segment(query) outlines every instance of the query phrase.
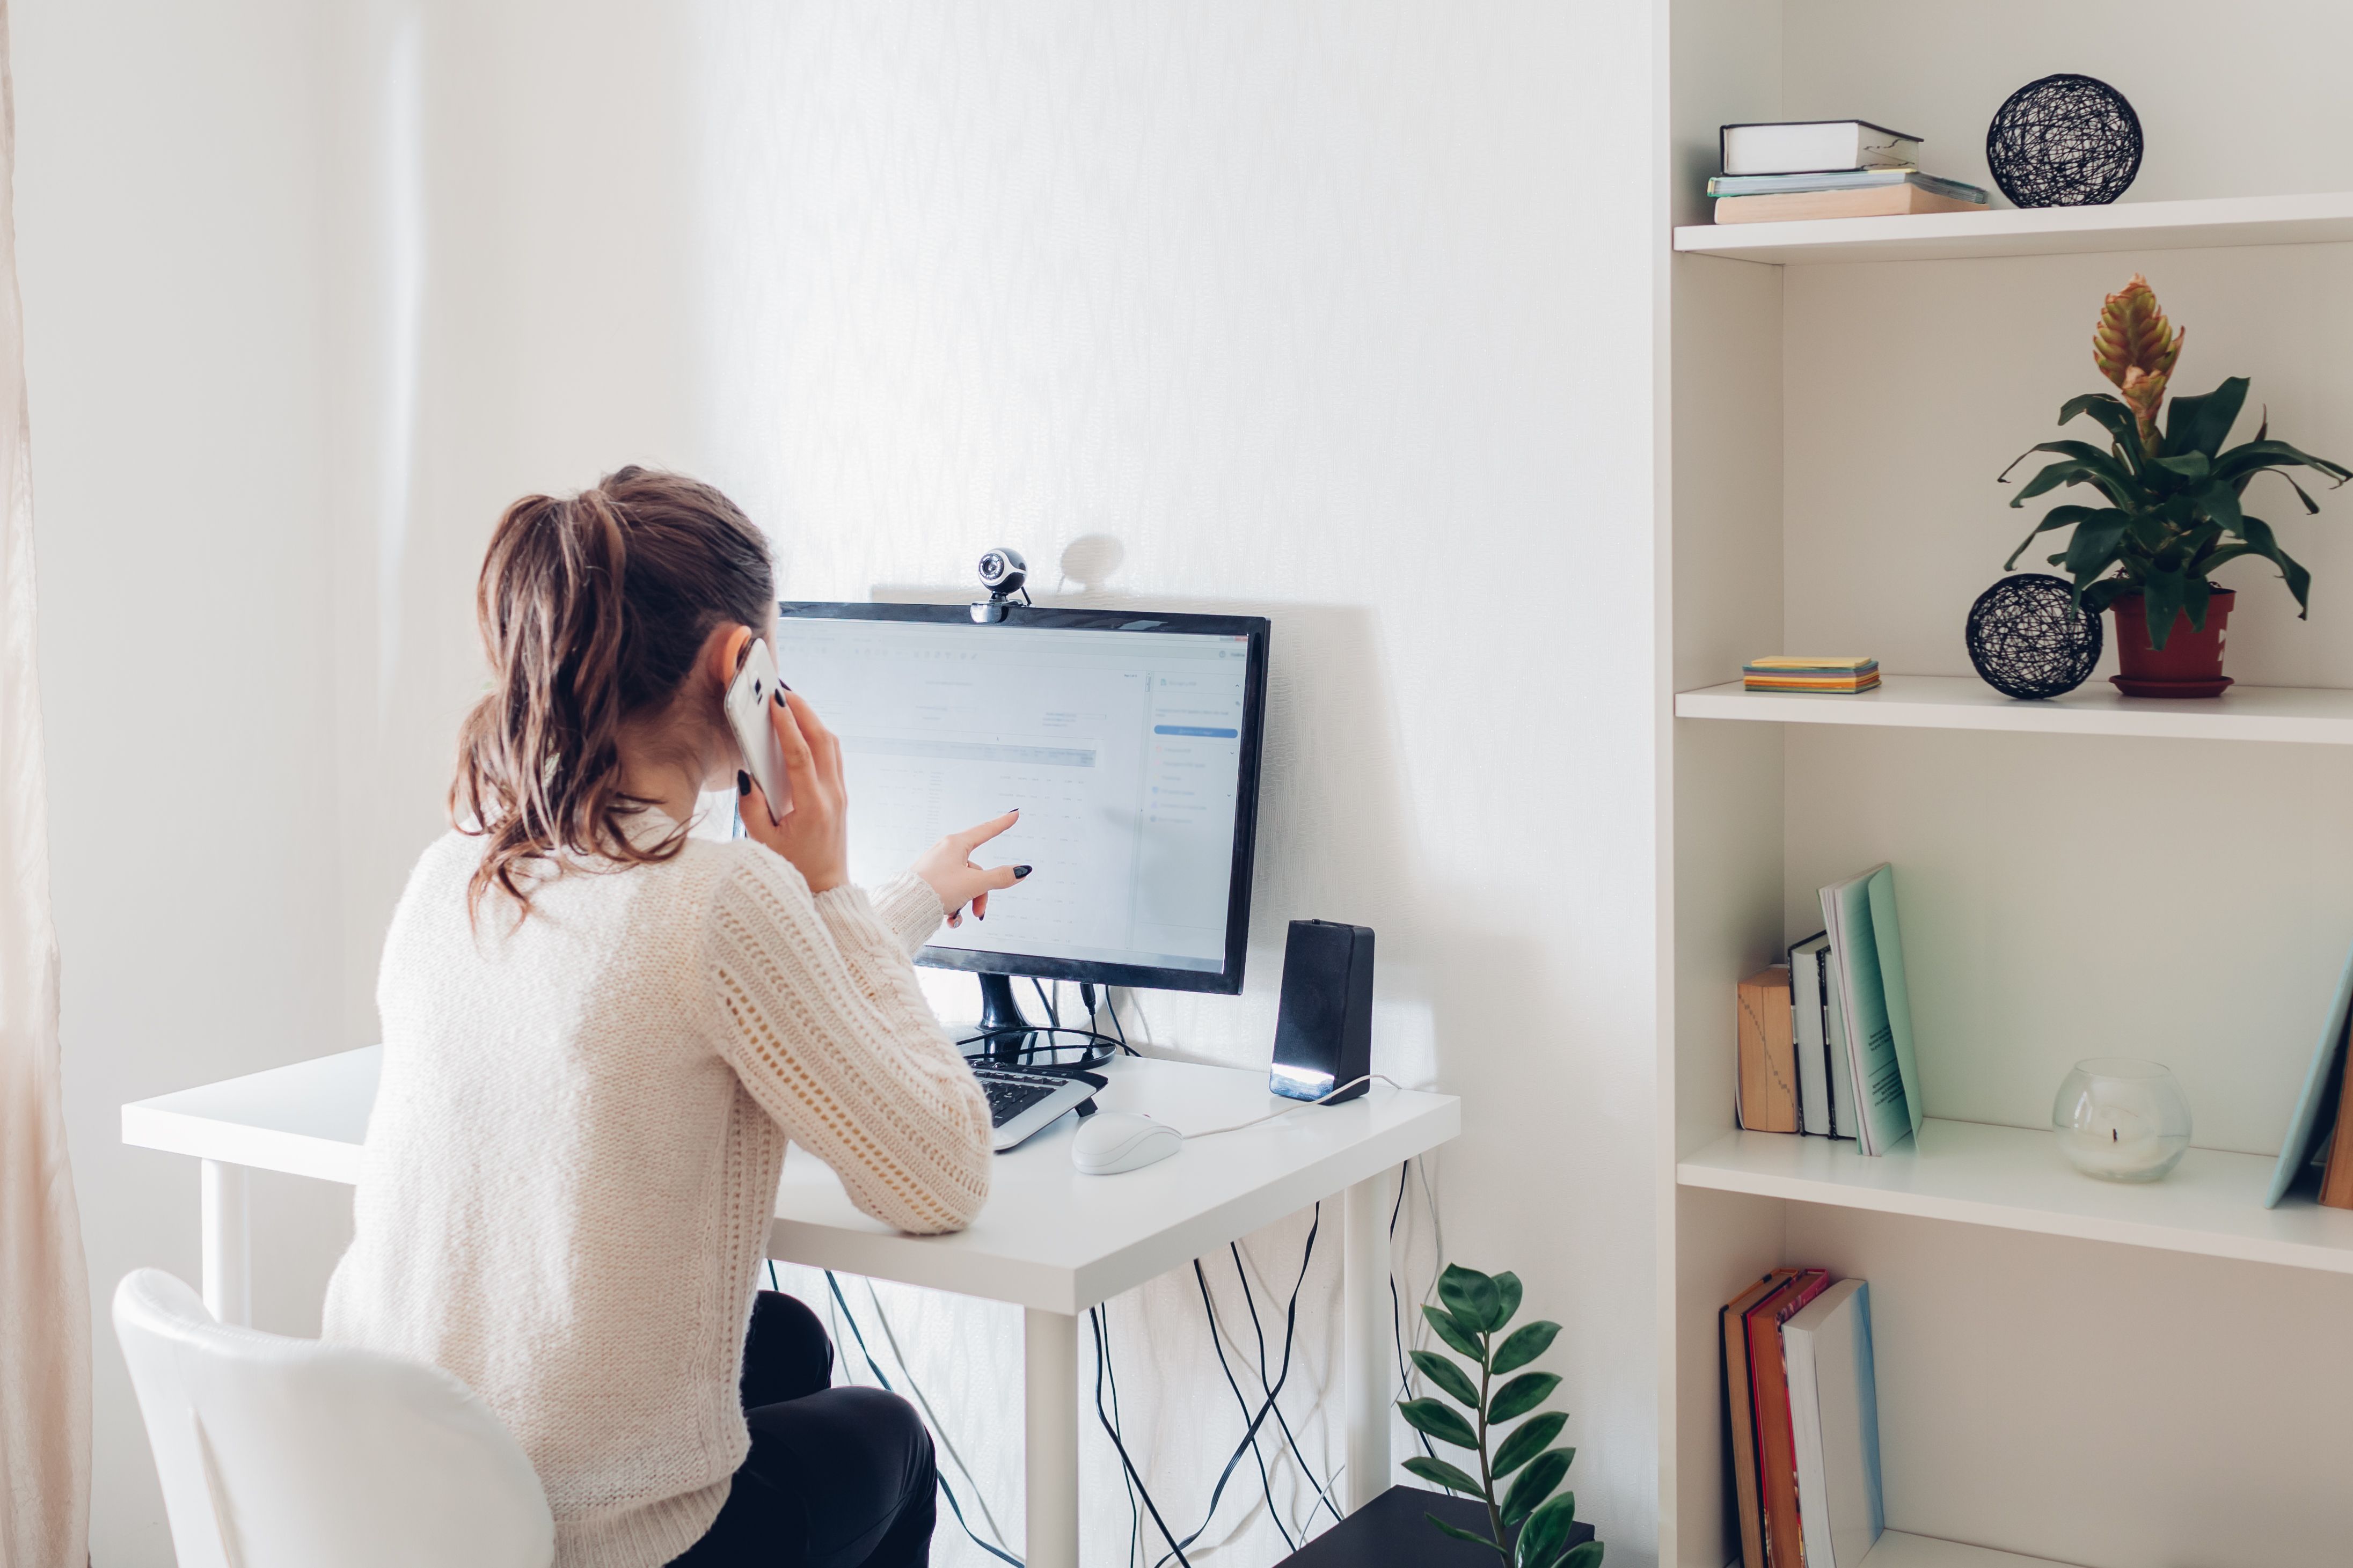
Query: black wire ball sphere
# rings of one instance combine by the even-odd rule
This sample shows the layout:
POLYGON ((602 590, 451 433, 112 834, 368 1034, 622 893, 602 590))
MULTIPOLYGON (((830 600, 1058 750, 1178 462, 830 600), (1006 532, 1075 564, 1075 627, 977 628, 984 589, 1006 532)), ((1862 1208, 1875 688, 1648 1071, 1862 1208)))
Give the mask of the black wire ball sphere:
POLYGON ((1970 658, 1980 678, 2007 696, 2028 700, 2052 699, 2078 688, 2094 673, 2105 646, 2101 617, 2073 605, 2072 584, 2064 579, 2040 574, 2017 574, 1997 582, 1976 600, 1967 619, 1966 640, 1970 658))
POLYGON ((1986 158, 2000 191, 2021 208, 2109 204, 2123 195, 2138 174, 2143 152, 2143 129, 2130 103, 2112 87, 2091 77, 2059 73, 2032 82, 2012 93, 1994 116, 1987 135, 1986 158))

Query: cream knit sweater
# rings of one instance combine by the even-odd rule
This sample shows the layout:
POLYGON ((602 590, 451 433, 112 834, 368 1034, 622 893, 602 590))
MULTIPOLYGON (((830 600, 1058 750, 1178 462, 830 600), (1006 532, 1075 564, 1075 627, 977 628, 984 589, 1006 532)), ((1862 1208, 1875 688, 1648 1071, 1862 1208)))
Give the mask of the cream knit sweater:
POLYGON ((411 877, 386 940, 377 994, 385 1052, 355 1200, 355 1236, 326 1293, 325 1335, 417 1358, 456 1373, 501 1417, 537 1468, 557 1524, 556 1568, 658 1568, 688 1549, 713 1521, 749 1446, 737 1389, 747 1318, 788 1138, 830 1164, 860 1210, 909 1232, 942 1232, 966 1226, 987 1196, 991 1137, 986 1098, 920 994, 909 957, 942 918, 937 896, 911 875, 868 894, 848 886, 814 897, 791 864, 755 842, 692 840, 674 861, 620 869, 573 869, 542 882, 520 927, 510 904, 486 898, 477 937, 465 897, 483 841, 452 833, 428 848, 411 877))

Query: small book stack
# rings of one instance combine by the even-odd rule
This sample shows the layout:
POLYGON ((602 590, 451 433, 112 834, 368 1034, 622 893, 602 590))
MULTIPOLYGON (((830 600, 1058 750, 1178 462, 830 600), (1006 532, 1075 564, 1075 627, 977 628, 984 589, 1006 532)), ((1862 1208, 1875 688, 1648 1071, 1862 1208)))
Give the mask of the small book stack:
POLYGON ((1884 864, 1820 890, 1825 930, 1791 946, 1786 963, 1742 980, 1737 990, 1736 1109, 1741 1129, 1853 1139, 1862 1155, 1882 1155, 1916 1131, 1923 1118, 1893 868, 1884 864))
POLYGON ((1720 131, 1721 172, 1707 185, 1717 224, 1986 210, 1989 199, 1983 188, 1921 173, 1917 165, 1920 139, 1858 120, 1725 125, 1720 131))
POLYGON ((1744 664, 1744 689, 1755 691, 1789 691, 1852 694, 1874 689, 1880 684, 1879 666, 1874 658, 1847 656, 1818 657, 1796 656, 1767 656, 1744 664))
POLYGON ((1832 1282, 1824 1269, 1774 1269, 1720 1310, 1743 1568, 1859 1568, 1885 1528, 1880 1471, 1874 1369, 1867 1282, 1855 1279, 1832 1282))

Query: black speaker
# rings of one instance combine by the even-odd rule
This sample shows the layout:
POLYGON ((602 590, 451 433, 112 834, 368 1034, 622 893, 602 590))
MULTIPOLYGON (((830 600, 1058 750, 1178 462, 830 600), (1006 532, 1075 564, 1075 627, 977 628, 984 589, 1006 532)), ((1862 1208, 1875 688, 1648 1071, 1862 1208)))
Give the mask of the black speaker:
MULTIPOLYGON (((1374 931, 1369 928, 1323 921, 1293 921, 1289 927, 1270 1087, 1278 1095, 1311 1101, 1368 1074, 1374 965, 1374 931)), ((1326 1102, 1335 1103, 1362 1096, 1369 1086, 1360 1081, 1326 1102)))

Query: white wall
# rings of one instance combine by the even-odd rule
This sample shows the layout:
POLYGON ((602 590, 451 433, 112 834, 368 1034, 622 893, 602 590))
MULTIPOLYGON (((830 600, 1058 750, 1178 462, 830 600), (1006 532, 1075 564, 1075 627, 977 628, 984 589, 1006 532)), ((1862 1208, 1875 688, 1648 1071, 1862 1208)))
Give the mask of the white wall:
MULTIPOLYGON (((1366 921, 1381 931, 1384 1067, 1466 1095, 1466 1135, 1441 1162, 1449 1252, 1525 1276, 1533 1308, 1560 1319, 1580 1504, 1623 1563, 1650 1562, 1654 1543, 1653 1031, 1650 20, 1641 6, 1249 5, 355 5, 330 28, 255 6, 210 26, 251 25, 228 85, 122 79, 124 37, 173 26, 160 5, 129 16, 26 0, 18 20, 26 191, 23 205, 59 821, 76 1144, 100 1279, 141 1260, 193 1269, 193 1173, 112 1148, 117 1100, 364 1038, 375 946, 408 859, 437 824, 454 719, 482 679, 467 620, 480 543, 503 501, 635 459, 689 467, 729 488, 776 536, 789 593, 818 597, 958 587, 985 544, 1013 543, 1075 600, 1254 609, 1274 617, 1274 681, 1250 988, 1237 1000, 1141 998, 1155 1040, 1191 1056, 1263 1061, 1284 921, 1306 914, 1366 921), (250 786, 194 835, 132 851, 97 700, 116 583, 153 551, 152 604, 192 581, 227 597, 206 760, 250 786), (136 1008, 90 944, 116 880, 150 887, 158 927, 205 930, 203 989, 136 1008), (253 539, 237 557, 121 495, 125 477, 197 425, 247 459, 207 516, 253 539), (81 208, 129 225, 211 181, 260 211, 211 212, 206 258, 108 247, 81 208), (262 298, 259 323, 211 307, 206 266, 262 298), (183 397, 124 402, 159 358, 183 397), (333 792, 289 786, 332 757, 333 792), (59 542, 79 515, 105 543, 59 542)), ((1191 1281, 1176 1279, 1117 1307, 1114 1337, 1155 1495, 1190 1527, 1240 1420, 1207 1351, 1191 1281)), ((893 1292, 893 1324, 1003 1523, 1018 1530, 1018 1444, 1007 1424, 1018 1347, 1008 1313, 893 1292)), ((119 1393, 101 1407, 101 1568, 163 1558, 136 1434, 119 1393)), ((340 1237, 330 1204, 265 1245, 263 1274, 298 1296, 340 1237)), ((1328 1373, 1329 1231, 1303 1297, 1297 1414, 1328 1373)), ((1089 1561, 1115 1559, 1129 1526, 1102 1442, 1088 1436, 1089 1561)), ((1281 1544, 1233 1490, 1219 1517, 1236 1562, 1271 1562, 1281 1544)), ((1287 1289, 1303 1222, 1253 1241, 1252 1268, 1287 1289)), ((977 1559, 944 1530, 940 1562, 977 1559)))

